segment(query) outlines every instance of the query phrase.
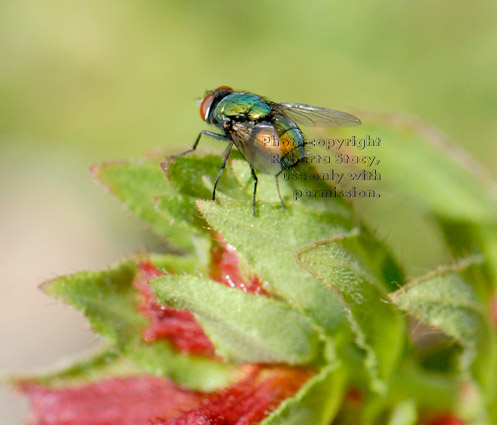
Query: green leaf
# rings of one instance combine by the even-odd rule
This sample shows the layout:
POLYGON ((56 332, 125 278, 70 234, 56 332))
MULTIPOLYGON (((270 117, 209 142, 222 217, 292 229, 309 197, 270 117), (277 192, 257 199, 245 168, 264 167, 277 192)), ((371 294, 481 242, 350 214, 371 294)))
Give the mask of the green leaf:
POLYGON ((189 232, 207 237, 208 233, 207 223, 205 221, 195 208, 195 198, 193 198, 181 195, 158 196, 156 204, 158 213, 163 216, 163 220, 181 229, 185 233, 189 232))
MULTIPOLYGON (((417 120, 400 115, 365 114, 362 128, 352 130, 356 139, 369 135, 382 138, 380 146, 370 146, 356 152, 361 155, 375 155, 381 162, 376 168, 382 175, 381 183, 421 204, 438 215, 456 220, 464 220, 476 222, 489 221, 494 222, 497 214, 497 206, 495 198, 492 194, 496 186, 481 166, 465 153, 450 143, 434 129, 417 120)), ((351 137, 351 131, 343 129, 336 137, 351 137)))
POLYGON ((345 322, 343 308, 337 296, 297 265, 293 253, 317 240, 330 237, 347 231, 353 226, 348 218, 324 211, 309 210, 296 205, 288 205, 284 211, 279 204, 259 204, 257 217, 253 217, 250 203, 231 202, 227 203, 198 201, 197 205, 210 225, 222 234, 226 241, 236 247, 239 254, 257 273, 261 280, 267 282, 273 292, 287 300, 300 309, 329 336, 335 335, 337 330, 345 322))
POLYGON ((198 356, 182 354, 175 349, 167 341, 158 341, 154 343, 145 343, 141 341, 132 341, 124 347, 123 354, 134 362, 141 366, 146 371, 152 374, 160 376, 166 376, 178 383, 194 389, 205 391, 210 391, 218 389, 228 384, 236 374, 236 366, 198 356))
MULTIPOLYGON (((365 135, 381 136, 381 145, 377 147, 367 147, 357 153, 361 155, 376 155, 381 162, 377 168, 383 177, 381 183, 405 197, 409 197, 416 203, 434 213, 442 224, 452 224, 451 228, 443 227, 450 243, 457 244, 453 248, 465 250, 464 255, 470 255, 480 251, 485 254, 489 269, 492 273, 494 290, 497 286, 497 195, 497 184, 494 178, 474 159, 447 139, 437 130, 416 119, 398 114, 385 115, 364 113, 366 123, 359 129, 354 129, 355 138, 365 135), (461 245, 462 242, 475 242, 479 245, 461 245), (455 231, 453 224, 457 225, 464 233, 455 231), (459 240, 462 236, 467 240, 459 240)), ((340 130, 339 137, 347 137, 347 130, 340 130)))
POLYGON ((485 259, 492 277, 493 289, 493 297, 497 291, 497 222, 494 222, 478 226, 477 232, 477 236, 481 243, 482 249, 485 254, 485 259))
POLYGON ((136 272, 135 262, 127 261, 108 271, 98 272, 81 272, 61 277, 44 284, 42 288, 49 294, 70 304, 83 312, 89 319, 94 330, 115 342, 118 347, 123 347, 129 339, 133 339, 146 324, 146 319, 136 311, 135 302, 136 293, 131 284, 136 272))
POLYGON ((175 225, 170 219, 166 219, 156 208, 156 198, 161 195, 174 196, 175 192, 168 184, 158 162, 150 160, 148 161, 111 162, 91 167, 93 176, 131 210, 135 214, 147 222, 156 233, 169 239, 177 246, 182 249, 190 252, 194 250, 194 242, 191 237, 175 225))
MULTIPOLYGON (((156 213, 160 215, 164 223, 166 223, 185 234, 191 234, 193 243, 196 247, 196 251, 203 264, 207 264, 209 260, 205 257, 209 249, 210 237, 208 225, 196 208, 195 203, 197 199, 211 199, 215 180, 219 174, 222 158, 216 155, 207 155, 203 156, 193 155, 187 155, 182 157, 175 158, 169 157, 162 165, 170 186, 170 191, 156 198, 156 213)), ((225 169, 216 191, 217 199, 229 199, 233 198, 250 199, 245 194, 229 169, 225 169)))
POLYGON ((344 305, 358 344, 366 353, 365 366, 371 378, 371 386, 377 393, 384 393, 387 388, 387 382, 399 356, 403 341, 404 326, 399 313, 389 301, 387 295, 388 286, 385 279, 384 266, 385 255, 369 237, 354 232, 347 235, 336 236, 327 241, 319 242, 298 252, 297 256, 299 264, 328 287, 337 292, 344 305))
POLYGON ((480 303, 472 287, 461 277, 460 272, 472 264, 474 259, 467 259, 453 266, 443 268, 411 282, 389 296, 398 307, 431 326, 439 329, 459 343, 465 349, 461 358, 461 370, 471 370, 479 383, 485 388, 492 387, 495 374, 495 361, 496 349, 495 336, 492 332, 485 309, 480 303))
POLYGON ((344 369, 331 366, 327 366, 305 384, 295 396, 287 399, 269 416, 260 425, 300 425, 304 424, 321 425, 326 425, 330 424, 337 412, 343 397, 345 380, 344 369))
MULTIPOLYGON (((43 289, 51 295, 81 310, 90 322, 94 330, 108 339, 121 352, 128 358, 153 374, 168 376, 179 382, 198 389, 213 389, 225 384, 232 370, 232 366, 200 357, 181 354, 165 341, 160 341, 150 344, 142 341, 142 332, 147 320, 137 310, 137 293, 132 283, 137 270, 135 260, 128 260, 108 270, 96 272, 82 272, 58 278, 43 285, 43 289)), ((180 267, 189 261, 173 256, 154 256, 157 266, 171 272, 180 272, 180 267)), ((189 272, 193 268, 188 266, 189 272)))
MULTIPOLYGON (((278 178, 281 195, 285 202, 294 201, 295 197, 296 191, 317 190, 322 190, 329 191, 330 188, 325 181, 313 178, 317 172, 308 164, 299 163, 297 166, 283 172, 278 178)), ((308 198, 304 201, 299 201, 299 206, 304 208, 324 210, 348 217, 352 217, 351 205, 342 198, 318 197, 308 198)), ((258 173, 257 201, 280 203, 278 195, 274 176, 262 173, 258 173)), ((253 179, 249 164, 244 160, 233 160, 230 164, 236 178, 247 194, 252 200, 253 188, 253 179)))
MULTIPOLYGON (((175 158, 167 158, 164 164, 164 168, 168 179, 175 190, 182 195, 194 199, 204 199, 211 200, 214 183, 220 171, 223 160, 222 156, 214 155, 184 155, 186 156, 175 158)), ((229 167, 226 167, 216 189, 216 198, 219 194, 221 199, 223 194, 229 198, 236 199, 252 199, 245 194, 229 167)))
POLYGON ((416 425, 418 418, 415 401, 412 399, 408 400, 404 400, 398 403, 393 409, 389 420, 388 425, 416 425))
MULTIPOLYGON (((266 202, 279 203, 280 201, 277 192, 275 180, 274 176, 263 173, 258 173, 257 201, 262 202, 266 202)), ((249 164, 243 160, 232 160, 230 166, 233 170, 235 176, 245 194, 251 198, 253 193, 254 181, 249 164)), ((288 184, 282 180, 280 175, 279 182, 281 195, 287 202, 291 197, 291 189, 288 184)))
POLYGON ((76 384, 86 383, 99 380, 107 377, 124 376, 129 376, 143 373, 145 371, 124 357, 116 350, 109 348, 88 358, 80 360, 71 365, 61 369, 43 374, 37 375, 27 375, 11 378, 10 381, 16 385, 23 382, 36 382, 48 387, 59 387, 76 384))
POLYGON ((303 364, 311 362, 317 356, 318 339, 307 319, 286 303, 258 295, 248 294, 240 290, 234 289, 209 280, 191 276, 162 276, 151 281, 151 286, 160 302, 178 309, 192 311, 218 352, 225 360, 243 363, 276 363, 303 364))
POLYGON ((460 378, 451 374, 444 374, 439 371, 428 371, 422 367, 410 357, 407 357, 397 369, 391 378, 388 397, 391 401, 397 403, 407 399, 414 399, 420 409, 429 410, 452 411, 457 403, 460 392, 460 378))

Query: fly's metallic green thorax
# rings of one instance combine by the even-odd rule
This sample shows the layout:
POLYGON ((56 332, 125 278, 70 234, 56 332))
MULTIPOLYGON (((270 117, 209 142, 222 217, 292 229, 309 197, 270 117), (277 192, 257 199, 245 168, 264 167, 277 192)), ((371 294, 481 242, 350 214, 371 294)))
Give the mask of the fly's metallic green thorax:
POLYGON ((304 136, 298 125, 285 115, 275 114, 270 104, 262 98, 251 93, 239 92, 232 92, 227 94, 217 102, 209 115, 209 122, 224 130, 242 153, 250 164, 257 170, 272 174, 277 174, 283 170, 295 166, 304 155, 304 136))
POLYGON ((274 103, 254 94, 245 92, 237 92, 226 86, 207 92, 200 106, 200 117, 206 122, 218 128, 222 132, 201 131, 191 149, 176 156, 180 156, 195 150, 203 134, 228 143, 228 147, 214 186, 212 199, 215 200, 215 191, 234 145, 249 163, 254 181, 253 212, 255 216, 255 202, 258 180, 255 170, 274 175, 279 197, 283 208, 284 204, 279 192, 278 176, 283 171, 296 166, 306 155, 305 139, 299 125, 328 127, 333 126, 355 126, 361 124, 360 120, 352 115, 340 111, 303 104, 291 103, 274 103))
POLYGON ((271 108, 263 99, 256 95, 249 93, 236 93, 229 94, 219 101, 212 112, 211 119, 215 125, 230 119, 255 121, 263 119, 271 114, 271 108))

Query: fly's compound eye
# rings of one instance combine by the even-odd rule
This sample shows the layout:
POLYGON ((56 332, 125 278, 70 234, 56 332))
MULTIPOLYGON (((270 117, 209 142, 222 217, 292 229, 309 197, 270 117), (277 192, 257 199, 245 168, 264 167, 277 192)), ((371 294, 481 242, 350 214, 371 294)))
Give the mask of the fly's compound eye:
POLYGON ((232 88, 228 86, 221 86, 217 88, 216 91, 223 90, 232 90, 232 88))
POLYGON ((214 94, 210 92, 203 100, 200 107, 200 115, 202 119, 202 120, 206 121, 207 118, 209 114, 210 108, 214 99, 214 94))

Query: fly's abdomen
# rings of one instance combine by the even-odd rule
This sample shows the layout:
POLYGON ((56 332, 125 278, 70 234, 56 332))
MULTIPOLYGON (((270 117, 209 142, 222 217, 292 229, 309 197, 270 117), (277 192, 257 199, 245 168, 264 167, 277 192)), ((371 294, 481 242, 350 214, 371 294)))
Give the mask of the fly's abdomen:
POLYGON ((305 142, 303 133, 295 123, 287 117, 282 116, 278 116, 273 119, 273 124, 278 135, 279 143, 282 155, 280 161, 283 168, 290 168, 296 165, 305 155, 305 142))
POLYGON ((278 135, 273 125, 268 122, 262 122, 255 124, 251 124, 243 122, 234 122, 231 129, 230 136, 239 150, 254 169, 267 173, 275 175, 279 173, 283 168, 280 160, 282 156, 282 151, 278 143, 278 135))
POLYGON ((271 108, 261 97, 248 93, 234 93, 223 98, 218 104, 213 113, 215 122, 221 122, 227 119, 239 119, 251 121, 256 121, 266 118, 271 112, 271 108))

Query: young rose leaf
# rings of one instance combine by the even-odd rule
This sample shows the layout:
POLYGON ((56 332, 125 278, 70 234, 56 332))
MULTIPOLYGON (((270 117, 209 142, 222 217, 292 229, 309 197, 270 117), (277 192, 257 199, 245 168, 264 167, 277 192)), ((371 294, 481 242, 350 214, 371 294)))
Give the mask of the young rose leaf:
POLYGON ((167 341, 158 341, 154 343, 144 343, 141 341, 137 341, 128 345, 124 349, 123 354, 141 367, 147 372, 159 376, 166 376, 178 383, 197 390, 210 391, 221 387, 231 380, 236 371, 236 367, 222 362, 212 360, 208 358, 194 355, 187 355, 176 350, 167 341))
POLYGON ((190 233, 196 235, 200 235, 207 239, 209 232, 207 224, 203 218, 195 208, 195 204, 196 198, 182 195, 168 195, 156 197, 156 203, 157 213, 161 215, 162 219, 182 230, 183 233, 190 233))
MULTIPOLYGON (((223 160, 222 156, 216 155, 205 155, 201 156, 192 154, 176 158, 166 158, 162 166, 171 185, 175 190, 183 196, 195 199, 212 199, 212 192, 215 181, 220 171, 223 160)), ((226 167, 216 189, 216 196, 234 199, 248 200, 252 198, 244 193, 235 177, 232 173, 230 168, 226 167)), ((232 153, 231 158, 240 156, 232 153)), ((193 210, 195 208, 194 204, 191 204, 193 210)))
POLYGON ((392 410, 391 415, 389 421, 387 425, 415 425, 418 421, 418 417, 415 400, 411 399, 403 400, 396 404, 392 410))
POLYGON ((294 394, 310 376, 309 372, 304 369, 281 368, 263 369, 256 367, 248 370, 248 376, 240 381, 225 389, 208 396, 198 408, 186 413, 174 421, 158 421, 158 425, 195 425, 199 424, 222 425, 241 425, 258 424, 272 412, 283 401, 294 394))
POLYGON ((403 322, 398 312, 388 299, 386 290, 390 284, 385 281, 384 264, 392 264, 387 254, 381 252, 377 243, 369 240, 371 238, 354 232, 347 235, 341 235, 313 245, 300 251, 296 254, 300 265, 315 277, 338 294, 343 303, 356 338, 356 342, 365 352, 365 366, 370 375, 372 389, 383 394, 387 388, 387 382, 398 358, 403 341, 403 322), (375 245, 375 250, 369 251, 375 245))
POLYGON ((240 371, 241 379, 227 387, 210 393, 194 391, 176 386, 168 379, 147 375, 118 377, 110 376, 97 382, 85 383, 74 383, 54 388, 48 388, 35 382, 22 382, 19 388, 30 397, 32 408, 30 422, 34 425, 93 425, 124 424, 192 425, 203 424, 244 425, 258 423, 270 414, 283 400, 293 396, 310 377, 310 371, 296 368, 264 368, 251 366, 240 371))
MULTIPOLYGON (((482 167, 464 152, 453 145, 435 130, 420 121, 400 115, 363 114, 366 122, 358 129, 354 129, 355 139, 369 135, 381 138, 380 146, 367 146, 356 153, 362 155, 374 156, 381 161, 375 168, 385 177, 380 181, 385 185, 413 199, 438 215, 456 220, 464 220, 474 222, 495 221, 497 210, 496 198, 491 194, 495 191, 495 184, 482 167)), ((340 130, 339 137, 347 137, 351 130, 340 130)))
POLYGON ((459 272, 470 265, 472 260, 468 259, 452 267, 443 268, 411 282, 390 295, 391 299, 398 307, 431 326, 439 329, 459 343, 465 349, 461 358, 461 365, 463 370, 472 370, 474 375, 483 388, 492 387, 495 374, 495 337, 492 333, 485 310, 478 300, 473 289, 461 276, 459 272))
MULTIPOLYGON (((468 422, 464 421, 455 415, 450 413, 441 414, 430 416, 423 422, 423 424, 430 425, 468 425, 468 422)), ((483 422, 477 421, 479 422, 470 422, 469 425, 488 425, 488 422, 483 422)))
POLYGON ((148 326, 144 329, 143 337, 146 342, 152 342, 163 339, 167 340, 172 343, 179 351, 189 354, 196 354, 213 358, 214 356, 214 347, 212 343, 208 338, 191 312, 185 311, 180 311, 159 304, 149 284, 149 280, 168 273, 156 267, 154 263, 150 261, 141 261, 138 265, 138 272, 133 281, 133 285, 140 294, 140 302, 137 309, 148 318, 148 326))
POLYGON ((471 267, 462 271, 464 279, 471 283, 473 289, 477 297, 484 303, 491 297, 497 282, 497 237, 497 233, 492 232, 492 225, 480 225, 467 221, 455 221, 442 217, 437 217, 437 221, 442 230, 443 234, 453 258, 462 258, 471 256, 480 258, 479 264, 475 264, 471 267))
POLYGON ((78 385, 110 377, 135 375, 143 373, 143 369, 123 356, 119 351, 112 348, 108 348, 86 359, 80 360, 69 366, 63 369, 52 371, 44 374, 32 375, 14 376, 8 380, 14 385, 19 386, 25 384, 38 384, 47 387, 61 387, 69 385, 78 385))
POLYGON ((145 319, 136 311, 135 302, 136 293, 131 285, 136 272, 136 267, 133 261, 127 261, 110 270, 99 272, 81 272, 57 278, 42 285, 43 290, 54 297, 58 298, 82 311, 89 319, 94 330, 114 341, 119 348, 123 347, 128 341, 136 337, 136 332, 145 325, 145 319))
MULTIPOLYGON (((381 183, 433 212, 442 223, 446 222, 458 223, 468 239, 478 242, 477 250, 484 252, 495 282, 497 282, 497 220, 497 184, 490 174, 468 154, 453 144, 435 129, 418 120, 398 114, 390 115, 364 114, 365 121, 369 121, 354 133, 355 138, 368 135, 375 135, 381 138, 381 146, 367 146, 357 154, 375 156, 381 161, 376 168, 384 177, 381 183)), ((449 242, 459 244, 458 239, 463 233, 444 228, 446 234, 450 237, 449 242)), ((474 254, 474 245, 464 245, 464 255, 474 254)))
POLYGON ((420 409, 429 410, 452 410, 458 401, 460 389, 460 378, 452 374, 444 374, 437 370, 433 371, 429 371, 420 366, 414 359, 410 358, 402 363, 391 377, 388 397, 392 400, 397 401, 412 399, 415 400, 420 409))
MULTIPOLYGON (((280 201, 278 195, 274 176, 263 173, 258 173, 257 201, 266 202, 279 203, 280 201)), ((237 180, 241 186, 244 193, 248 196, 253 195, 254 181, 249 164, 243 160, 231 160, 230 166, 237 180)), ((280 192, 283 199, 287 201, 291 199, 291 189, 289 186, 280 176, 279 181, 280 192)))
MULTIPOLYGON (((136 261, 129 260, 109 270, 97 272, 83 272, 58 278, 42 285, 45 291, 82 311, 89 320, 94 330, 107 338, 127 357, 152 373, 169 376, 174 379, 195 388, 211 389, 223 384, 229 377, 232 367, 228 365, 201 357, 181 354, 168 341, 158 341, 154 343, 145 343, 142 338, 143 331, 147 323, 146 317, 138 311, 138 294, 132 283, 138 271, 136 261)), ((176 264, 176 256, 154 256, 156 262, 167 271, 178 272, 182 259, 176 264)))
POLYGON ((485 259, 492 277, 493 289, 494 294, 492 294, 494 297, 497 290, 497 222, 483 224, 477 227, 477 237, 481 242, 482 249, 485 254, 485 259))
POLYGON ((257 217, 253 217, 250 203, 229 203, 198 201, 197 205, 209 224, 222 234, 226 241, 236 247, 241 257, 256 271, 261 279, 269 284, 273 292, 289 301, 303 312, 329 336, 335 335, 337 330, 344 322, 344 312, 337 295, 328 289, 298 266, 293 255, 294 251, 302 248, 318 240, 342 233, 350 229, 353 225, 348 218, 324 211, 309 210, 296 205, 289 205, 283 210, 280 205, 258 204, 257 217))
POLYGON ((223 239, 220 234, 215 234, 211 250, 211 265, 209 269, 209 277, 213 280, 229 287, 236 288, 247 293, 270 296, 263 288, 263 284, 255 273, 247 271, 236 254, 236 248, 226 243, 223 239))
MULTIPOLYGON (((175 193, 166 193, 156 198, 156 208, 158 213, 164 221, 200 237, 193 238, 194 243, 204 246, 196 251, 201 255, 208 249, 209 233, 208 225, 196 208, 195 203, 197 199, 212 199, 213 186, 216 178, 219 173, 222 160, 219 156, 207 155, 200 157, 196 155, 187 155, 183 157, 174 158, 168 157, 161 165, 171 188, 175 193)), ((249 199, 244 193, 237 182, 231 174, 230 170, 226 169, 216 191, 218 199, 227 199, 241 197, 241 199, 249 199)))
POLYGON ((264 420, 260 425, 299 425, 303 424, 322 425, 329 425, 335 416, 343 397, 345 378, 343 368, 336 368, 333 366, 327 366, 302 386, 298 393, 293 397, 289 398, 282 403, 279 408, 264 420))
POLYGON ((156 210, 156 197, 161 196, 175 196, 175 192, 168 184, 159 165, 159 161, 151 160, 149 161, 110 162, 92 167, 92 175, 131 210, 135 214, 147 222, 156 233, 169 239, 177 246, 182 249, 190 252, 194 251, 194 240, 169 219, 165 220, 162 214, 156 210))
POLYGON ((33 425, 105 425, 112 424, 131 425, 152 423, 158 417, 168 418, 172 420, 181 416, 185 410, 189 410, 198 406, 202 402, 203 394, 177 387, 169 380, 159 377, 143 376, 115 377, 84 385, 55 388, 47 388, 35 383, 24 383, 20 389, 29 396, 32 409, 30 421, 33 425))
MULTIPOLYGON (((308 190, 330 191, 330 188, 325 181, 316 178, 316 171, 308 164, 299 164, 295 167, 285 171, 278 177, 279 186, 281 195, 285 202, 289 202, 294 201, 297 193, 304 193, 308 190)), ((352 211, 351 206, 343 199, 339 197, 334 198, 323 196, 316 196, 318 197, 309 198, 299 204, 301 207, 314 209, 323 209, 330 212, 347 217, 352 217, 352 211)), ((257 189, 257 197, 258 201, 280 203, 277 190, 274 176, 262 173, 258 173, 258 177, 259 181, 257 189)), ((244 160, 233 160, 230 165, 236 178, 247 194, 251 196, 253 193, 253 179, 249 164, 244 160)))
POLYGON ((286 303, 262 296, 249 294, 237 289, 230 288, 212 281, 192 276, 170 276, 157 277, 150 284, 160 302, 180 310, 187 310, 193 313, 216 348, 217 352, 226 360, 241 363, 276 363, 303 364, 311 362, 317 356, 318 338, 307 319, 286 303))

